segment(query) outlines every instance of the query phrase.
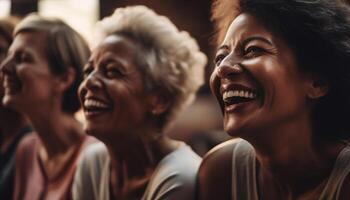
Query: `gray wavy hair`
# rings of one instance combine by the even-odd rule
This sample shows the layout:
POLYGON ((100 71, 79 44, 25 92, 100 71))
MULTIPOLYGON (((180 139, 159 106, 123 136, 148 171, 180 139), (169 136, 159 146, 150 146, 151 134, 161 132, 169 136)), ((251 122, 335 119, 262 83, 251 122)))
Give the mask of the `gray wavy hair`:
POLYGON ((204 81, 204 69, 207 62, 206 56, 201 52, 197 43, 186 31, 179 31, 176 27, 167 17, 158 15, 152 10, 144 6, 131 6, 123 8, 117 8, 112 15, 101 20, 97 25, 97 40, 98 42, 108 36, 113 34, 126 36, 136 42, 140 47, 139 55, 136 61, 144 77, 145 89, 151 91, 160 91, 169 98, 170 106, 168 110, 159 116, 159 126, 163 130, 170 125, 174 118, 195 99, 196 93, 204 81))

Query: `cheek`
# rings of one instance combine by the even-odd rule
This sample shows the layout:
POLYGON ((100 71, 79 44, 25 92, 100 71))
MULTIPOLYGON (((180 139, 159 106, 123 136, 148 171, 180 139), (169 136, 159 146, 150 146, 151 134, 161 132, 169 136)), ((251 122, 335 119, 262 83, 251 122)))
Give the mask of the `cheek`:
POLYGON ((120 119, 122 118, 125 120, 132 120, 134 124, 138 123, 138 122, 143 120, 145 112, 146 112, 145 107, 146 109, 145 103, 144 96, 135 94, 131 92, 131 91, 124 88, 122 90, 120 87, 119 93, 114 92, 113 98, 113 102, 115 107, 114 109, 116 116, 116 118, 120 119))
POLYGON ((3 75, 0 71, 0 100, 1 100, 4 94, 3 79, 3 75))
POLYGON ((217 75, 217 68, 215 68, 210 77, 209 82, 210 88, 213 94, 215 94, 217 90, 217 89, 219 86, 219 81, 220 81, 218 76, 217 75))
POLYGON ((217 71, 216 69, 218 68, 216 68, 211 75, 210 78, 209 82, 211 91, 214 96, 220 101, 223 99, 221 99, 220 88, 220 79, 217 75, 217 71))
POLYGON ((78 90, 77 91, 78 99, 79 97, 80 102, 82 102, 84 96, 86 92, 85 93, 85 89, 86 79, 84 79, 79 86, 78 90))

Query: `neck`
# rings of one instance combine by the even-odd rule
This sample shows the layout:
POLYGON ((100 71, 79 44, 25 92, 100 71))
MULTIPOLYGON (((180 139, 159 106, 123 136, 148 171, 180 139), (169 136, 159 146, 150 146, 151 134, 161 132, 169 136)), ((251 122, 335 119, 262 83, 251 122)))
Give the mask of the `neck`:
POLYGON ((276 126, 272 129, 266 129, 257 136, 244 138, 254 146, 259 164, 260 168, 261 177, 271 183, 278 186, 281 193, 285 193, 285 196, 291 196, 295 197, 306 193, 324 182, 330 174, 335 161, 340 151, 344 146, 341 142, 336 142, 316 140, 309 120, 301 120, 301 122, 284 124, 280 126, 276 126))
POLYGON ((106 143, 109 153, 111 157, 111 168, 117 171, 116 175, 120 179, 120 175, 126 179, 131 179, 137 177, 142 177, 154 170, 157 165, 164 157, 175 149, 176 149, 177 142, 170 139, 165 136, 160 136, 155 139, 150 140, 138 138, 131 141, 125 142, 106 143))
POLYGON ((28 123, 23 116, 19 113, 10 109, 5 108, 1 106, 0 107, 0 119, 1 117, 0 126, 0 133, 1 143, 0 141, 1 152, 5 152, 10 145, 19 133, 21 129, 22 129, 27 126, 28 126, 28 123))
POLYGON ((38 135, 49 158, 69 150, 71 146, 78 144, 84 134, 80 123, 75 119, 73 115, 65 113, 61 110, 57 111, 53 110, 42 115, 40 113, 36 113, 35 116, 29 116, 34 128, 38 135))

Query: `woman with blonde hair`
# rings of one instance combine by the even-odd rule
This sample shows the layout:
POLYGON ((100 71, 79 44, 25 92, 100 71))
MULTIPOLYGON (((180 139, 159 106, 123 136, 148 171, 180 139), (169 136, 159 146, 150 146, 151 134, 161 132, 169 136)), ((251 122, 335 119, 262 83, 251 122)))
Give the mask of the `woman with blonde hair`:
MULTIPOLYGON (((2 103, 0 103, 0 196, 4 199, 12 199, 14 183, 14 170, 15 154, 18 144, 25 135, 31 131, 31 129, 28 122, 22 114, 9 108, 4 107, 2 103)), ((19 19, 12 17, 0 19, 0 65, 6 56, 7 51, 13 40, 12 33, 15 26, 19 19)), ((3 75, 0 71, 0 99, 2 99, 4 94, 3 79, 3 75)))
POLYGON ((21 141, 16 152, 15 186, 14 199, 51 199, 71 199, 71 186, 78 158, 83 149, 92 139, 86 136, 81 125, 74 117, 74 113, 81 107, 77 95, 77 89, 82 79, 82 67, 90 55, 90 50, 81 36, 61 20, 44 18, 36 15, 30 15, 17 25, 14 32, 14 40, 10 47, 6 58, 1 69, 4 75, 4 86, 5 92, 3 100, 4 105, 25 114, 29 119, 33 126, 35 133, 21 141))

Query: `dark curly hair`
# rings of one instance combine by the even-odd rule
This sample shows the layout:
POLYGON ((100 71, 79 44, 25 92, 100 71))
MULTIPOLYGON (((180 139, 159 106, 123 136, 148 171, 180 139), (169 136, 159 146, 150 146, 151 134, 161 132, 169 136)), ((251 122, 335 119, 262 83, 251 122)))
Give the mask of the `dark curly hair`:
POLYGON ((312 115, 316 137, 319 136, 336 139, 349 139, 350 133, 350 92, 350 11, 348 6, 340 1, 326 0, 216 0, 213 5, 212 12, 212 18, 215 22, 217 34, 217 42, 222 41, 224 35, 233 19, 241 13, 247 13, 253 16, 269 30, 283 39, 293 51, 296 57, 298 65, 303 72, 319 76, 330 85, 330 89, 327 95, 318 100, 315 104, 312 115))

